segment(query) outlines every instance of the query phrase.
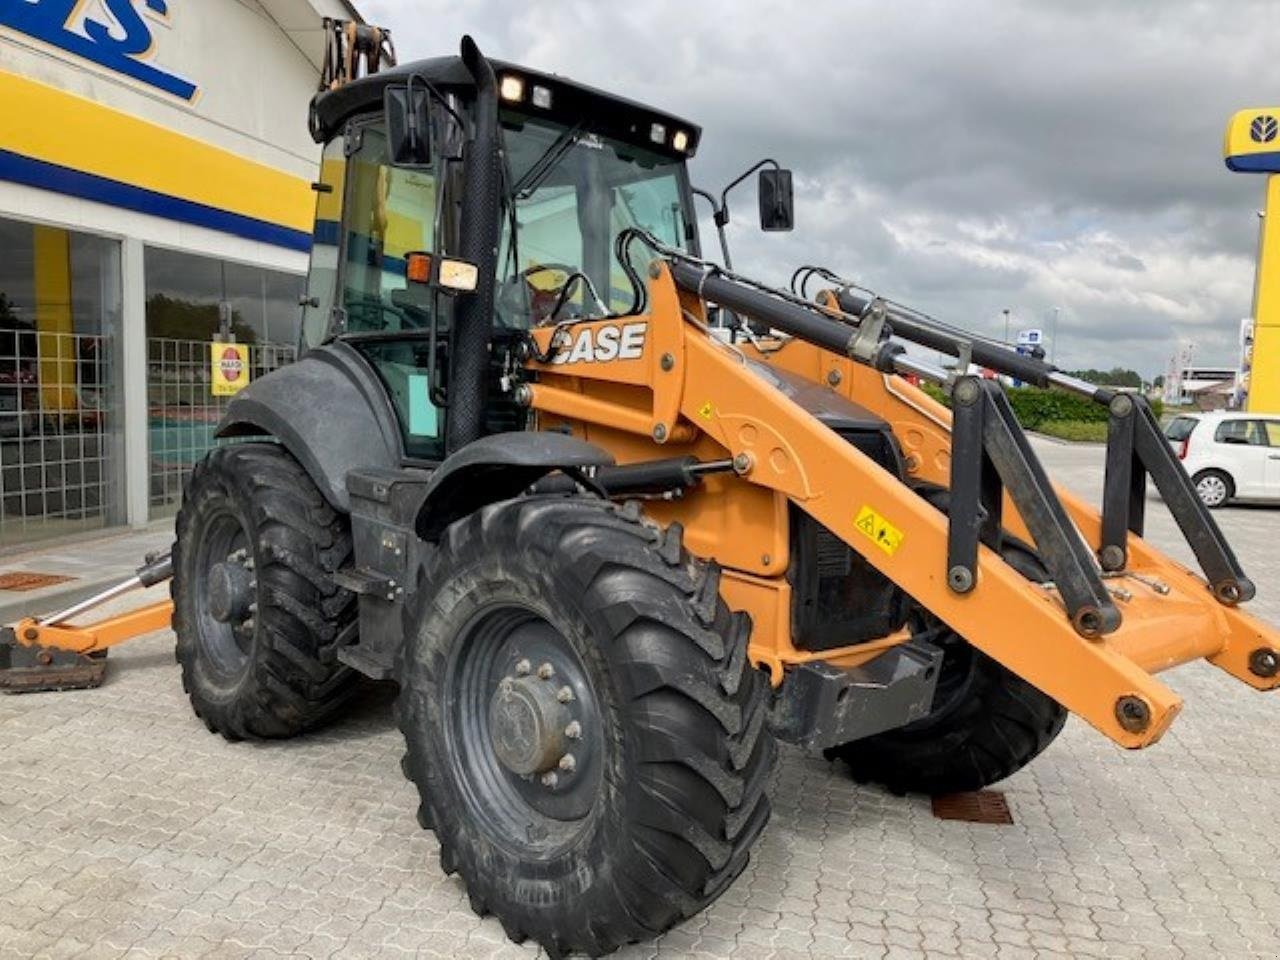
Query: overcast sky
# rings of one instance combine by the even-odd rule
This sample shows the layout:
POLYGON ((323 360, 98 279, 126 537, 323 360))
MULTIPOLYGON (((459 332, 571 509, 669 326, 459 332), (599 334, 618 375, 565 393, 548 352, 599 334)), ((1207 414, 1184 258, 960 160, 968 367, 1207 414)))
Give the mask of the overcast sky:
MULTIPOLYGON (((1275 51, 1280 3, 1056 0, 1037 3, 921 2, 634 0, 624 3, 491 0, 359 0, 366 19, 392 29, 401 61, 455 52, 462 33, 470 31, 486 54, 571 77, 677 113, 703 126, 702 146, 692 165, 694 184, 717 189, 757 158, 771 156, 795 170, 798 224, 794 234, 759 234, 753 185, 734 193, 731 243, 737 269, 779 282, 801 263, 821 263, 892 297, 984 333, 1003 336, 1003 309, 1013 311, 1013 329, 1050 326, 1054 307, 1060 308, 1055 362, 1064 367, 1131 365, 1148 377, 1164 371, 1180 340, 1194 343, 1197 363, 1236 362, 1239 319, 1250 312, 1262 177, 1228 173, 1221 159, 1222 132, 1232 111, 1280 100, 1275 51)), ((703 221, 704 250, 714 250, 712 225, 703 221)))

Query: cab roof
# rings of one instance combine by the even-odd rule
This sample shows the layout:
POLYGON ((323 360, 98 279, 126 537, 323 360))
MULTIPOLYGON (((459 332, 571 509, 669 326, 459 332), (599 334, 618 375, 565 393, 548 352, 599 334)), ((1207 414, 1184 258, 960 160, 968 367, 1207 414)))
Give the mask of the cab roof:
MULTIPOLYGON (((674 115, 553 74, 548 74, 499 60, 489 60, 500 83, 507 74, 523 78, 526 100, 517 107, 531 115, 542 115, 567 124, 583 123, 589 130, 675 156, 688 157, 695 155, 701 132, 699 127, 674 115), (551 108, 542 109, 529 103, 530 91, 535 87, 543 87, 551 93, 551 108), (678 152, 669 144, 676 130, 687 133, 687 149, 678 152), (663 127, 666 142, 657 142, 655 126, 663 127)), ((474 91, 474 82, 460 56, 445 56, 404 64, 317 95, 312 103, 311 130, 313 138, 322 144, 332 139, 352 117, 382 109, 384 91, 389 85, 406 83, 412 74, 423 78, 442 90, 468 94, 474 91)))

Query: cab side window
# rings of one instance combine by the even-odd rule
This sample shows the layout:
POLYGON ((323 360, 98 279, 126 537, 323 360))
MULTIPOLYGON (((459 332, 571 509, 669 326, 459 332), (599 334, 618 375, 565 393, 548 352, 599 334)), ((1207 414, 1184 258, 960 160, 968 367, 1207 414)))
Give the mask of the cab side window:
POLYGON ((430 323, 430 299, 424 286, 408 284, 406 277, 406 255, 411 252, 428 252, 434 249, 434 220, 436 209, 436 180, 433 171, 390 166, 385 134, 380 126, 371 125, 354 132, 358 144, 349 157, 344 243, 343 300, 347 332, 396 332, 427 328, 430 323))
POLYGON ((303 302, 302 337, 304 349, 319 345, 327 336, 333 309, 339 255, 342 201, 346 170, 345 139, 340 135, 327 144, 322 155, 311 256, 306 295, 303 302))
POLYGON ((1280 421, 1263 421, 1265 435, 1270 447, 1280 448, 1280 421))
POLYGON ((1253 420, 1228 420, 1220 424, 1215 433, 1215 440, 1220 443, 1239 445, 1246 445, 1267 446, 1267 440, 1264 434, 1262 422, 1253 420))

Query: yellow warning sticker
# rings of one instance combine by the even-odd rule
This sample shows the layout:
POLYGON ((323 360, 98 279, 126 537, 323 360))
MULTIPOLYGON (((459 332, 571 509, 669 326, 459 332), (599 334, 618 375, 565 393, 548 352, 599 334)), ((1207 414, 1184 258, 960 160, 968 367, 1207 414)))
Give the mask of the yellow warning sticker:
POLYGON ((699 415, 704 419, 710 421, 713 417, 715 412, 712 402, 708 399, 699 409, 699 415))
POLYGON ((890 556, 896 553, 905 538, 905 534, 869 506, 864 505, 855 520, 856 527, 865 535, 890 556))

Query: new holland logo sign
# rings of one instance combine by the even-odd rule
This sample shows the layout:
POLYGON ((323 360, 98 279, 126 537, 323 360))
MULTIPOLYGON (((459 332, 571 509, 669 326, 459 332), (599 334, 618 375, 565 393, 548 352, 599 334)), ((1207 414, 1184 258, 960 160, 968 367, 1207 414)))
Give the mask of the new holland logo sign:
POLYGON ((168 28, 169 24, 169 0, 49 0, 0 0, 0 24, 76 55, 147 85, 189 102, 196 98, 198 86, 152 62, 156 45, 154 27, 168 28))
POLYGON ((211 343, 211 392, 213 396, 233 396, 250 383, 249 348, 241 344, 216 343, 211 343))
POLYGON ((1259 143, 1271 142, 1276 138, 1278 127, 1276 118, 1269 115, 1255 117, 1250 126, 1250 136, 1253 141, 1259 143))

